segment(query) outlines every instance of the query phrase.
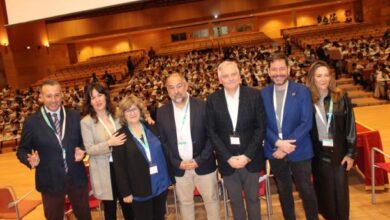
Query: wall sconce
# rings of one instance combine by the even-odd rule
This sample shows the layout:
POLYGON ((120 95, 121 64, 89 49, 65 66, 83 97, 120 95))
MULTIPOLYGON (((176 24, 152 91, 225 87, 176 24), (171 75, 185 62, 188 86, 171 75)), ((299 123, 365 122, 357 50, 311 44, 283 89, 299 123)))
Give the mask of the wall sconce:
POLYGON ((25 47, 26 50, 30 50, 32 48, 28 45, 26 46, 25 47))
POLYGON ((44 45, 47 49, 48 48, 50 47, 50 44, 47 42, 45 42, 44 45))
POLYGON ((2 44, 4 47, 8 47, 9 44, 7 42, 3 42, 2 44))

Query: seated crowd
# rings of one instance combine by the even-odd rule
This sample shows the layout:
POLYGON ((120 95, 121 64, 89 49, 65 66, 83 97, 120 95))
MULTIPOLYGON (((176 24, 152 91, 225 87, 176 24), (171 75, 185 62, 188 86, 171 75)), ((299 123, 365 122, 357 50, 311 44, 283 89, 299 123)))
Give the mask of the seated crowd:
MULTIPOLYGON (((140 98, 145 100, 153 117, 156 108, 161 106, 168 98, 164 88, 164 80, 172 72, 182 72, 188 81, 190 95, 204 99, 211 93, 219 88, 220 84, 216 75, 218 63, 227 58, 237 61, 242 75, 242 84, 260 89, 270 83, 268 75, 267 57, 273 52, 283 50, 279 47, 261 45, 257 47, 229 47, 222 50, 207 50, 195 51, 175 56, 157 56, 153 55, 144 68, 137 71, 129 82, 127 88, 119 89, 118 95, 113 96, 114 103, 118 104, 125 95, 132 93, 138 94, 140 98)), ((317 59, 324 60, 333 66, 337 77, 342 73, 346 73, 353 77, 355 84, 359 84, 368 91, 373 91, 376 98, 388 99, 387 91, 390 69, 390 34, 385 34, 383 38, 363 37, 346 41, 331 42, 326 40, 316 48, 307 45, 302 56, 290 55, 291 72, 290 77, 296 82, 305 83, 308 67, 312 63, 317 59)), ((6 137, 10 139, 19 137, 22 123, 26 117, 37 110, 39 106, 38 99, 39 93, 38 89, 30 88, 24 91, 19 90, 13 91, 5 87, 0 93, 1 100, 0 119, 0 137, 6 137)), ((80 111, 83 99, 83 89, 76 86, 66 88, 64 92, 64 104, 80 111)), ((104 77, 101 81, 107 84, 104 77)))

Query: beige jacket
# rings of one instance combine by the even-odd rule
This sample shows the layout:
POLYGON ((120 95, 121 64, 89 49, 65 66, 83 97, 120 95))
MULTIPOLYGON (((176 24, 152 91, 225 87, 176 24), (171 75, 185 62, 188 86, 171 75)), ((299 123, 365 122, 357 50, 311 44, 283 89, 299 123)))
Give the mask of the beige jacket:
MULTIPOLYGON (((111 154, 111 151, 107 142, 109 140, 110 136, 104 127, 102 123, 98 122, 96 123, 94 119, 88 115, 81 120, 81 131, 84 145, 87 152, 89 156, 89 167, 91 184, 93 192, 95 197, 101 200, 113 200, 111 181, 110 169, 109 162, 109 158, 111 154)), ((119 129, 121 127, 118 121, 119 120, 115 120, 116 129, 119 129)))

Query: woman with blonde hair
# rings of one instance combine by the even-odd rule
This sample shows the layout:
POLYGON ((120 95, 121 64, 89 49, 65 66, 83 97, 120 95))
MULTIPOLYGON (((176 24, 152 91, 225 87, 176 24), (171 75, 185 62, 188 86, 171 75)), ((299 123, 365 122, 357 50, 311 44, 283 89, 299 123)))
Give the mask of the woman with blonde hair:
POLYGON ((159 138, 160 136, 156 125, 150 126, 143 121, 142 117, 148 114, 144 104, 135 95, 131 95, 123 98, 118 107, 116 115, 123 127, 118 131, 118 135, 125 134, 127 138, 123 144, 113 148, 113 156, 117 182, 119 190, 125 203, 132 203, 136 220, 164 220, 165 208, 168 187, 173 181, 173 173, 166 160, 166 153, 159 138))
POLYGON ((326 219, 339 220, 349 220, 349 199, 348 180, 347 173, 352 167, 354 162, 356 147, 356 134, 355 119, 351 103, 346 94, 336 87, 336 82, 334 76, 328 64, 322 61, 316 61, 310 68, 307 78, 307 85, 311 91, 315 117, 313 128, 311 133, 312 137, 315 155, 313 159, 313 175, 314 185, 317 196, 319 211, 326 219))

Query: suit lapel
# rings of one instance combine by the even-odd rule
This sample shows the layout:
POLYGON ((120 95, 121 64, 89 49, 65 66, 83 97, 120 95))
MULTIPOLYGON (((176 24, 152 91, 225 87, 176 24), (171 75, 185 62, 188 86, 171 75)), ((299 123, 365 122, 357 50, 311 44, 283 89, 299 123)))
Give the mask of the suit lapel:
POLYGON ((244 120, 241 120, 241 117, 244 117, 245 114, 244 113, 245 106, 247 102, 247 94, 243 94, 245 93, 241 85, 239 88, 239 103, 237 119, 236 128, 236 132, 240 126, 241 123, 240 122, 244 120))
MULTIPOLYGON (((270 119, 272 119, 272 125, 277 131, 277 122, 276 117, 275 108, 273 100, 274 92, 274 85, 273 83, 270 87, 270 89, 268 91, 268 105, 271 108, 269 112, 270 114, 270 119)), ((266 104, 263 105, 267 106, 266 104)))
MULTIPOLYGON (((285 124, 288 120, 289 116, 288 118, 287 116, 292 108, 287 107, 289 106, 297 106, 292 104, 294 97, 296 94, 295 89, 291 81, 289 81, 286 97, 286 99, 284 107, 283 120, 283 124, 285 124)), ((283 125, 282 126, 283 128, 283 125)))
MULTIPOLYGON (((59 144, 58 141, 57 137, 54 130, 53 129, 54 127, 53 128, 49 126, 43 116, 41 111, 39 111, 39 123, 41 123, 41 125, 40 127, 47 130, 50 135, 48 138, 52 138, 55 143, 59 144)), ((45 114, 46 114, 49 121, 50 124, 51 122, 51 126, 54 126, 54 123, 52 121, 50 114, 47 114, 45 110, 45 114)))
POLYGON ((197 113, 196 109, 195 108, 196 106, 192 103, 194 103, 192 98, 190 96, 189 99, 189 103, 190 107, 189 105, 190 122, 190 126, 191 134, 193 133, 194 123, 196 121, 194 121, 196 117, 195 117, 197 113))
POLYGON ((166 104, 168 105, 167 107, 169 124, 170 122, 171 126, 174 129, 170 129, 172 133, 172 138, 174 138, 174 140, 177 140, 177 135, 176 128, 177 130, 176 126, 174 114, 173 105, 172 101, 170 101, 166 104))

